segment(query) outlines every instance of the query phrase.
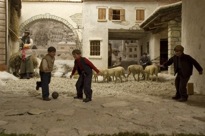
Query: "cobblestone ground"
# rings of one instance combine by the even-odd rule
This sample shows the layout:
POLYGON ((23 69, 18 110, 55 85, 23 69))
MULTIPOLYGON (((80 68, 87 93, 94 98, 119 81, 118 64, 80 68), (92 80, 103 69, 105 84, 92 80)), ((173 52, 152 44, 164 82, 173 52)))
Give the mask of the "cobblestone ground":
POLYGON ((52 80, 50 92, 54 91, 58 91, 60 95, 58 99, 49 101, 42 101, 41 96, 41 92, 35 90, 35 81, 40 80, 35 78, 28 80, 7 81, 6 86, 1 86, 0 91, 1 98, 0 101, 0 131, 4 131, 7 133, 30 133, 35 134, 38 136, 84 136, 95 133, 99 134, 104 133, 111 134, 126 131, 147 132, 151 134, 157 134, 162 133, 166 134, 179 133, 184 133, 205 134, 205 96, 195 94, 190 96, 188 102, 182 103, 169 99, 174 93, 173 78, 167 81, 161 80, 159 82, 141 81, 139 82, 135 81, 130 77, 128 82, 118 83, 93 83, 93 101, 88 103, 84 103, 80 100, 74 100, 73 97, 75 94, 75 85, 76 79, 54 78, 52 80))

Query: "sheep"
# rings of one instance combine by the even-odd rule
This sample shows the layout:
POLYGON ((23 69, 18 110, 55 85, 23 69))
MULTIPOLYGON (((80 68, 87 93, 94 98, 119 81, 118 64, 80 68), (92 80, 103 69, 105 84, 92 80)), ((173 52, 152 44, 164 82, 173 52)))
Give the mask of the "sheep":
POLYGON ((122 83, 122 77, 120 76, 123 76, 126 80, 127 82, 127 79, 125 75, 125 69, 124 68, 119 66, 120 67, 116 67, 114 68, 115 70, 115 79, 116 77, 115 81, 116 83, 118 76, 120 80, 122 83))
POLYGON ((116 82, 118 78, 119 78, 122 83, 122 77, 120 76, 122 76, 127 80, 126 76, 125 75, 125 69, 122 67, 116 67, 114 68, 113 68, 105 70, 104 75, 104 80, 107 79, 107 82, 110 78, 111 75, 112 79, 112 80, 116 82))
POLYGON ((153 78, 154 74, 156 77, 156 81, 158 81, 158 79, 159 67, 155 64, 150 65, 146 66, 144 71, 145 75, 145 79, 148 80, 149 80, 151 74, 152 77, 151 79, 153 82, 153 78))
POLYGON ((109 68, 111 69, 105 69, 103 77, 103 79, 104 83, 107 79, 107 82, 110 81, 111 78, 114 82, 114 78, 115 74, 114 68, 109 68))
MULTIPOLYGON (((100 73, 98 75, 93 69, 93 75, 95 83, 96 82, 98 82, 98 77, 99 75, 104 77, 104 75, 105 69, 99 69, 100 73)), ((104 79, 103 78, 103 80, 104 80, 104 79)))
POLYGON ((137 73, 138 77, 138 82, 139 80, 140 73, 144 74, 143 73, 143 67, 140 65, 135 65, 137 64, 128 66, 127 70, 128 72, 127 79, 132 72, 132 74, 136 82, 136 78, 135 76, 137 73))

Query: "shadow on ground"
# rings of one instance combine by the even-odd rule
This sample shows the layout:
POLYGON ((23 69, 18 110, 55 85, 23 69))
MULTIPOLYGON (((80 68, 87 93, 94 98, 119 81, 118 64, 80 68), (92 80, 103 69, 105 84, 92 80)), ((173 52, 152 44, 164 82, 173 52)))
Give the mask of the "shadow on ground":
POLYGON ((189 100, 187 102, 188 105, 192 106, 196 106, 200 107, 205 108, 205 95, 201 95, 195 94, 196 95, 191 95, 189 96, 189 100))

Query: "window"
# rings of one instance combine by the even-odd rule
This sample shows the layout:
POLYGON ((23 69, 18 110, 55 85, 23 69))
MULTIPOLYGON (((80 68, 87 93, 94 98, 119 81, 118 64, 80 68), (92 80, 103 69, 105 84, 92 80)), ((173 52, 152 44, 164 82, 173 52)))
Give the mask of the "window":
POLYGON ((125 9, 111 9, 110 7, 109 12, 109 20, 118 21, 125 21, 125 9))
POLYGON ((129 48, 129 52, 132 52, 132 48, 129 48))
POLYGON ((98 8, 98 21, 106 21, 106 8, 98 8))
POLYGON ((92 40, 94 41, 90 41, 90 56, 100 56, 100 41, 98 40, 92 40))
POLYGON ((137 9, 136 12, 136 20, 139 21, 143 21, 145 18, 145 10, 143 9, 137 9))
POLYGON ((120 20, 120 10, 112 10, 112 20, 120 20))

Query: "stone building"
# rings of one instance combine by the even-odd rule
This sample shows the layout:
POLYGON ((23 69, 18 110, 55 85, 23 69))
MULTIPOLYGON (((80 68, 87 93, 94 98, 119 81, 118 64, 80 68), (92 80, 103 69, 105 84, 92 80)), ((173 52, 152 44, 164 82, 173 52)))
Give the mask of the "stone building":
MULTIPOLYGON (((165 47, 163 46, 167 46, 167 55, 169 59, 173 54, 173 49, 176 45, 181 44, 185 47, 185 53, 190 55, 198 61, 204 69, 205 67, 205 57, 204 53, 205 49, 205 38, 204 40, 205 32, 205 26, 204 28, 205 17, 203 14, 205 3, 205 1, 183 0, 180 2, 161 7, 156 10, 144 21, 139 25, 146 31, 152 32, 150 37, 146 37, 148 42, 151 38, 154 42, 154 44, 150 43, 150 48, 152 58, 156 56, 160 56, 164 53, 159 49, 165 47), (167 44, 163 44, 164 40, 167 41, 167 44)), ((198 93, 205 94, 205 87, 202 85, 205 81, 204 75, 200 76, 195 68, 190 81, 194 83, 194 91, 198 93)), ((173 68, 171 67, 168 72, 169 74, 173 74, 173 68)))
POLYGON ((1 0, 0 3, 0 16, 1 14, 0 19, 0 27, 1 31, 0 36, 0 49, 1 47, 0 54, 0 62, 1 64, 5 64, 6 60, 6 37, 5 39, 7 32, 7 30, 5 28, 7 27, 6 22, 7 22, 7 18, 6 17, 8 12, 5 11, 7 11, 6 4, 7 6, 6 1, 7 0, 1 0))
MULTIPOLYGON (((99 67, 104 68, 108 68, 108 44, 110 40, 141 40, 140 47, 140 51, 148 50, 147 49, 150 44, 150 50, 152 50, 151 43, 146 43, 146 45, 142 44, 146 39, 146 38, 149 33, 144 32, 139 26, 140 22, 141 23, 153 13, 157 7, 175 2, 178 0, 150 0, 146 1, 138 0, 125 0, 127 1, 121 0, 84 0, 83 3, 83 55, 87 57, 92 61, 99 67), (98 54, 93 54, 90 52, 98 52, 98 54), (99 44, 93 44, 97 42, 99 44), (91 50, 96 49, 98 50, 91 50)), ((155 40, 151 40, 152 43, 155 44, 155 40)))
MULTIPOLYGON (((173 47, 178 44, 182 44, 185 48, 185 53, 189 54, 195 58, 201 64, 204 69, 205 65, 205 57, 204 53, 205 49, 205 30, 204 26, 205 18, 203 14, 205 1, 184 0, 177 2, 181 0, 125 0, 99 0, 27 0, 16 0, 11 2, 11 0, 0 0, 0 64, 6 64, 10 54, 18 50, 18 45, 14 45, 15 40, 14 35, 11 31, 12 29, 19 36, 25 30, 38 21, 40 26, 42 21, 47 21, 51 24, 57 24, 65 31, 55 32, 51 31, 52 35, 45 33, 41 33, 44 40, 46 36, 52 36, 55 42, 58 43, 66 39, 66 42, 74 42, 77 46, 75 47, 82 48, 84 56, 90 59, 99 67, 108 67, 108 46, 109 40, 122 40, 124 44, 126 40, 138 40, 138 51, 149 53, 151 59, 160 58, 160 62, 163 62, 163 59, 167 59, 173 55, 173 47), (18 17, 15 21, 14 25, 9 31, 12 12, 10 7, 13 7, 15 13, 18 17), (15 25, 19 25, 20 23, 19 34, 17 33, 15 25)), ((195 69, 193 75, 189 82, 194 82, 195 91, 200 93, 205 94, 203 83, 205 82, 204 74, 200 77, 195 69)), ((54 28, 49 25, 47 30, 56 30, 54 28)), ((168 73, 172 74, 172 69, 170 68, 168 73)), ((64 45, 60 45, 59 48, 64 48, 64 45)), ((72 48, 74 48, 74 44, 72 44, 72 48)))
MULTIPOLYGON (((160 59, 160 63, 162 63, 173 55, 173 50, 176 45, 180 45, 181 43, 181 20, 182 2, 178 2, 169 5, 161 6, 154 11, 149 17, 140 24, 140 27, 147 31, 152 32, 147 36, 145 40, 142 40, 142 45, 144 41, 145 43, 143 44, 146 44, 146 42, 149 42, 151 59, 153 59, 159 57, 160 59)), ((168 72, 169 74, 173 74, 173 67, 170 67, 168 72)))
MULTIPOLYGON (((200 63, 204 70, 205 70, 205 37, 205 28, 204 24, 205 20, 204 12, 205 2, 204 0, 200 1, 190 0, 182 0, 182 44, 185 48, 185 53, 189 54, 193 57, 200 63)), ((194 71, 193 75, 190 80, 190 82, 193 82, 195 91, 196 92, 203 94, 205 94, 205 85, 204 87, 205 79, 205 73, 204 71, 203 75, 199 76, 198 72, 194 69, 194 71)))
POLYGON ((138 57, 139 51, 138 53, 139 47, 138 49, 139 46, 137 41, 131 41, 129 42, 125 41, 125 45, 124 52, 123 53, 127 61, 128 60, 134 60, 140 58, 138 57))
MULTIPOLYGON (((36 50, 41 50, 41 54, 45 52, 48 46, 57 46, 61 42, 76 42, 76 48, 79 48, 83 50, 83 55, 91 59, 94 63, 100 67, 108 67, 108 40, 138 40, 142 38, 148 34, 139 28, 139 24, 151 14, 157 7, 177 1, 178 0, 150 0, 145 2, 141 0, 129 0, 125 2, 121 0, 109 1, 105 1, 87 0, 83 1, 79 0, 22 0, 22 15, 20 19, 19 36, 20 37, 25 29, 29 29, 31 33, 31 37, 34 41, 34 45, 36 50), (90 49, 98 49, 96 51, 90 49)), ((18 42, 12 44, 12 52, 17 52, 19 48, 18 42)), ((144 44, 137 47, 140 48, 144 48, 144 44)), ((139 52, 137 56, 140 56, 139 52)))
POLYGON ((12 51, 12 42, 14 42, 18 40, 18 37, 15 35, 18 35, 18 32, 19 18, 21 14, 21 0, 14 0, 16 1, 8 0, 0 0, 0 64, 7 64, 9 56, 12 51))

